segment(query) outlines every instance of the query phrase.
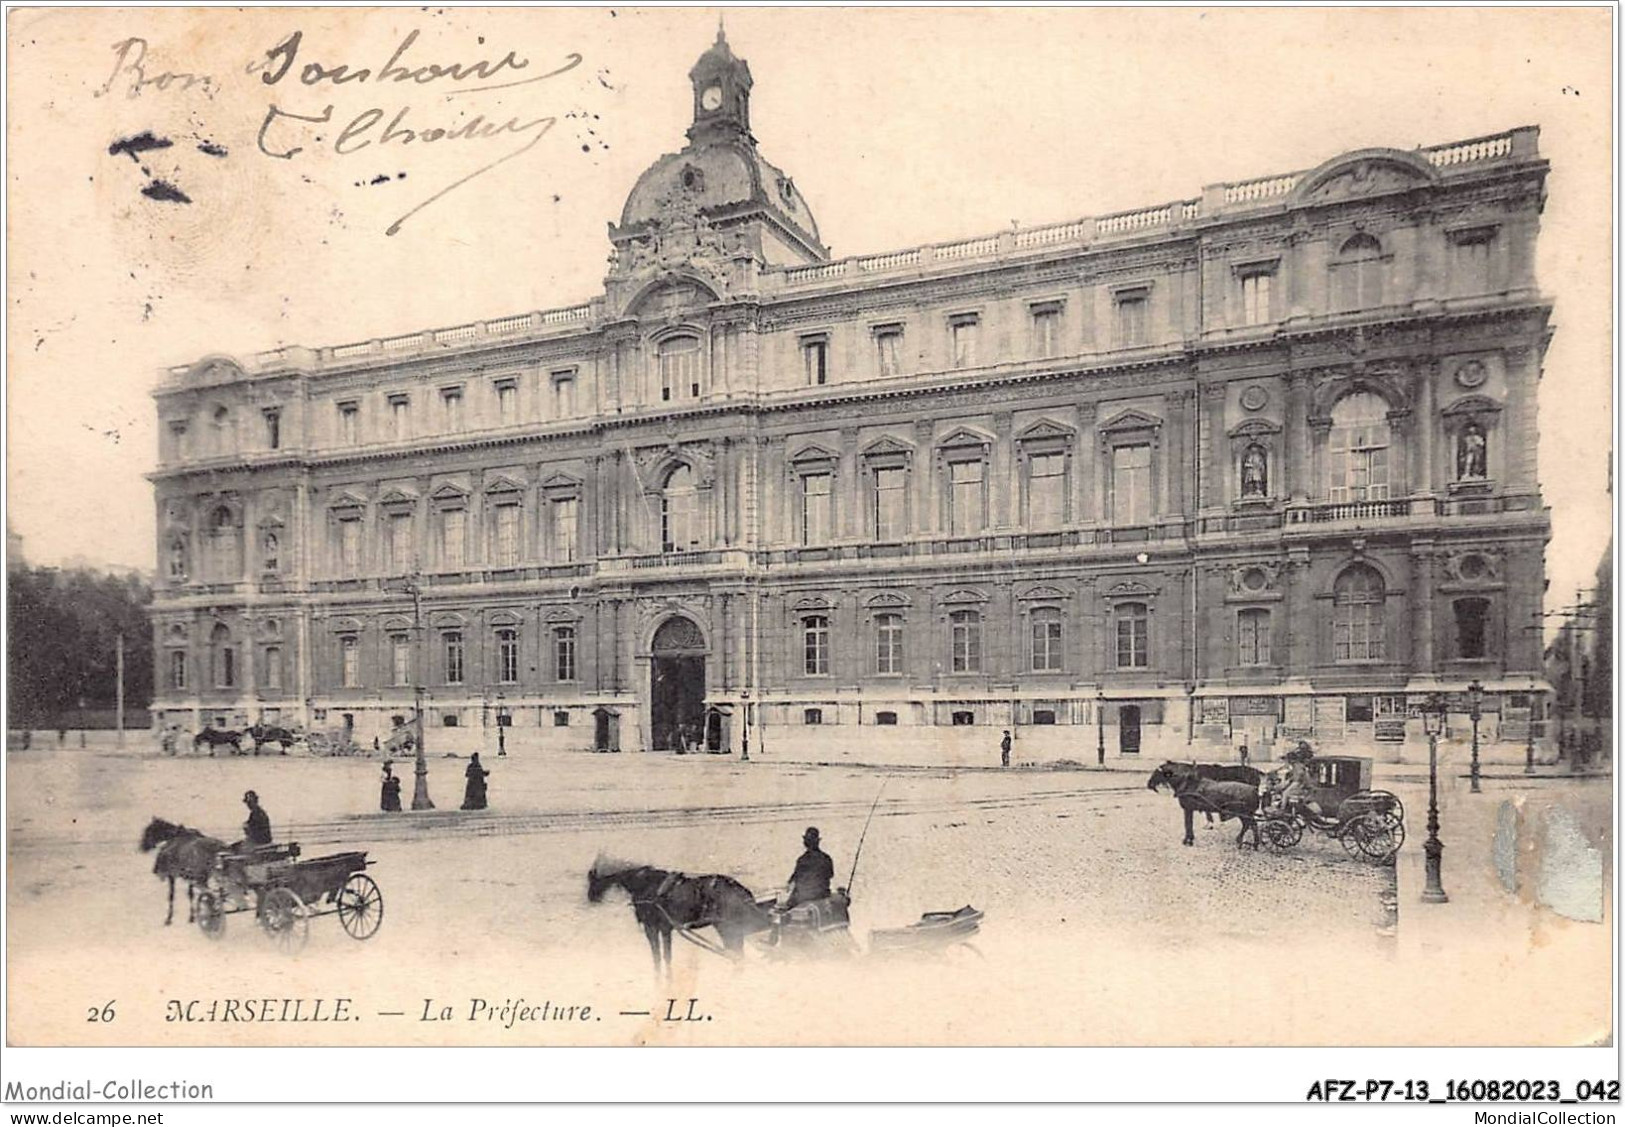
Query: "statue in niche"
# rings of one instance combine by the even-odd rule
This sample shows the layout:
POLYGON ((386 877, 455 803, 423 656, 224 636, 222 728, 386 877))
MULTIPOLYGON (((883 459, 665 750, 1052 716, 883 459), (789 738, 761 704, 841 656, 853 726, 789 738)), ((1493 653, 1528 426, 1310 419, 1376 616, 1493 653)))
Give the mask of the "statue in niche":
POLYGON ((1244 452, 1241 463, 1242 498, 1263 498, 1268 496, 1268 483, 1267 454, 1263 447, 1255 443, 1248 446, 1244 452))
POLYGON ((1475 422, 1469 422, 1459 434, 1457 448, 1457 479, 1464 481, 1483 480, 1487 478, 1487 440, 1483 427, 1475 422))

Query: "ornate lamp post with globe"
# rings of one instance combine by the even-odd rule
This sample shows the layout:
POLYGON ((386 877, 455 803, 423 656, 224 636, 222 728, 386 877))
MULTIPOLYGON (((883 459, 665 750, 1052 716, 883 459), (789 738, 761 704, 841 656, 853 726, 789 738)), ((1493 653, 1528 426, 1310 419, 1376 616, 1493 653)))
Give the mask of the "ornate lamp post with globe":
POLYGON ((427 764, 424 743, 425 732, 424 705, 425 690, 423 676, 426 665, 424 636, 421 617, 421 590, 416 577, 395 580, 386 586, 386 590, 409 594, 413 601, 413 622, 417 645, 413 663, 415 729, 414 738, 415 749, 414 790, 411 809, 415 811, 436 809, 430 797, 427 782, 427 764))
POLYGON ((1447 704, 1443 695, 1432 693, 1423 706, 1422 717, 1429 747, 1429 796, 1427 826, 1428 836, 1424 843, 1426 878, 1421 898, 1425 903, 1448 903, 1448 897, 1441 884, 1441 869, 1443 846, 1438 836, 1439 824, 1437 797, 1437 749, 1438 739, 1444 728, 1447 704))

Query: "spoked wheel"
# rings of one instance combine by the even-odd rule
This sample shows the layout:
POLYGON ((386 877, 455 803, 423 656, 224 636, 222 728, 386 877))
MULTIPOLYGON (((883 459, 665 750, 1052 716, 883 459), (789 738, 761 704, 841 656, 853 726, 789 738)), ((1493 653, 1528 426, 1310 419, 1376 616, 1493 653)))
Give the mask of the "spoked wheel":
POLYGON ((363 873, 355 873, 348 878, 336 897, 337 911, 340 922, 346 932, 355 940, 367 940, 378 931, 383 917, 383 902, 381 893, 375 881, 363 873))
POLYGON ((223 906, 215 893, 205 891, 199 895, 195 907, 195 916, 198 926, 209 939, 218 940, 223 936, 226 924, 226 916, 223 906))
POLYGON ((1272 850, 1281 851, 1292 848, 1301 840, 1302 828, 1296 821, 1284 819, 1271 819, 1264 822, 1262 828, 1264 841, 1272 850))
POLYGON ((308 939, 309 921, 304 903, 293 890, 285 887, 278 887, 267 892, 260 911, 260 922, 267 938, 285 954, 294 954, 303 948, 308 939))
POLYGON ((1364 815, 1351 822, 1340 836, 1343 846, 1351 857, 1377 863, 1387 862, 1398 851, 1399 843, 1392 829, 1382 817, 1373 815, 1364 815))

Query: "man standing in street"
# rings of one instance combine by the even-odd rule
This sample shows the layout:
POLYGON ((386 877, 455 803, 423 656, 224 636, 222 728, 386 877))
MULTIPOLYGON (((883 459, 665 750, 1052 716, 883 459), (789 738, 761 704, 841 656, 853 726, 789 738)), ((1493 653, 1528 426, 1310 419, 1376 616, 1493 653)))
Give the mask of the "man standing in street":
POLYGON ((1010 730, 1005 730, 1000 744, 1001 750, 1001 765, 1008 768, 1010 764, 1012 745, 1012 738, 1010 730))

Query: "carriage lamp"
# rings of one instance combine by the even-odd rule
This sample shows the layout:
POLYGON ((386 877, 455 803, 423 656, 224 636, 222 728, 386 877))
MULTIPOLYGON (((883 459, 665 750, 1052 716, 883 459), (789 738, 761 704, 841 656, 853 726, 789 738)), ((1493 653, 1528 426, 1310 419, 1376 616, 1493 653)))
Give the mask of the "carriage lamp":
POLYGON ((499 746, 498 757, 506 757, 505 740, 506 728, 511 725, 511 712, 506 702, 503 694, 499 692, 497 698, 496 714, 498 730, 498 740, 499 746))
POLYGON ((1429 903, 1447 903, 1449 898, 1442 886, 1441 867, 1443 846, 1438 836, 1439 824, 1437 798, 1437 749, 1438 739, 1444 728, 1446 715, 1446 701, 1442 695, 1435 693, 1430 696, 1423 706, 1422 718, 1429 745, 1429 799, 1427 824, 1428 836, 1424 843, 1426 879, 1421 899, 1429 903))
POLYGON ((1483 793, 1478 789, 1478 722, 1484 717, 1484 685, 1475 678, 1472 684, 1467 686, 1467 699, 1472 708, 1471 715, 1473 719, 1473 759, 1472 774, 1474 795, 1483 793))

